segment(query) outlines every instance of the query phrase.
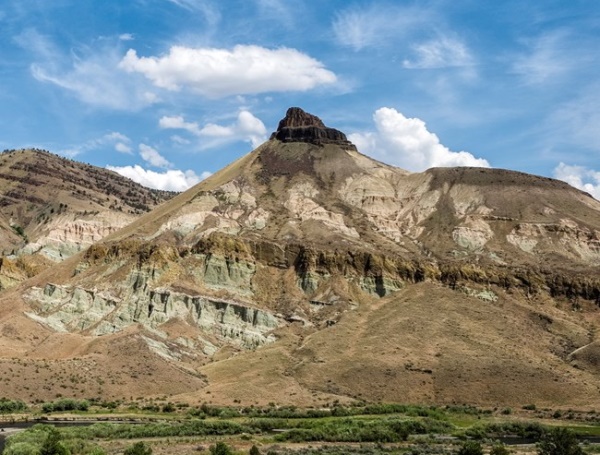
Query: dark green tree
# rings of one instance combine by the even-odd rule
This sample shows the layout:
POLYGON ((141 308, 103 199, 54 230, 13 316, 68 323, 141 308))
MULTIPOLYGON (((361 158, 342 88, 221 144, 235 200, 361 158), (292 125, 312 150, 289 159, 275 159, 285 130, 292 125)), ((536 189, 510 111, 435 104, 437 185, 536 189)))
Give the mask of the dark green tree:
POLYGON ((144 442, 140 441, 129 447, 124 451, 124 455, 152 455, 152 451, 151 447, 144 442))
POLYGON ((576 436, 573 432, 566 428, 556 427, 546 432, 542 437, 537 446, 538 455, 584 455, 585 451, 579 446, 576 436))
POLYGON ((61 434, 57 429, 52 427, 48 430, 48 434, 42 446, 40 451, 40 455, 69 455, 69 451, 61 442, 61 434))
POLYGON ((261 455, 259 448, 255 445, 253 445, 250 450, 249 453, 249 455, 261 455))
POLYGON ((465 441, 461 446, 457 452, 457 455, 483 455, 483 451, 482 447, 480 443, 476 441, 465 441))
POLYGON ((164 405, 163 404, 162 411, 164 413, 171 413, 176 411, 176 406, 175 408, 174 404, 170 402, 164 405))
POLYGON ((232 455, 233 453, 230 447, 225 443, 221 441, 220 441, 216 443, 216 444, 209 447, 209 452, 210 450, 211 455, 232 455))
POLYGON ((490 455, 508 455, 511 453, 510 452, 506 446, 507 445, 505 445, 501 443, 496 443, 498 444, 494 444, 490 450, 490 455))

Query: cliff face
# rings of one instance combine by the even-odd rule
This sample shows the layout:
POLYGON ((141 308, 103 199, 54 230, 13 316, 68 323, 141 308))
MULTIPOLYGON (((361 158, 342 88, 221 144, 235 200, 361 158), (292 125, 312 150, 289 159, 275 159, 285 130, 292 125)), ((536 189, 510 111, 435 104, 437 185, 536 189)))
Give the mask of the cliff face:
MULTIPOLYGON (((160 289, 149 290, 145 286, 119 298, 105 292, 81 288, 48 284, 43 288, 32 288, 25 297, 37 311, 28 315, 59 332, 80 332, 96 336, 119 332, 134 324, 139 323, 155 330, 175 317, 185 320, 194 326, 246 348, 253 348, 274 340, 273 336, 266 334, 279 326, 277 318, 269 312, 260 310, 238 302, 201 296, 190 296, 183 293, 160 289)), ((201 350, 208 355, 213 354, 217 347, 207 341, 203 344, 198 345, 197 340, 182 340, 182 346, 201 350)), ((135 286, 145 279, 137 275, 135 286)))
MULTIPOLYGON (((268 142, 192 189, 106 237, 66 263, 40 275, 0 301, 0 335, 18 310, 25 324, 40 324, 58 339, 78 338, 80 353, 99 340, 135 336, 140 348, 208 379, 204 385, 216 400, 246 399, 242 391, 268 400, 309 404, 314 397, 361 398, 377 400, 444 402, 462 401, 492 404, 552 401, 558 387, 581 386, 583 395, 565 394, 566 403, 589 400, 599 381, 593 377, 600 296, 600 202, 562 182, 509 171, 472 168, 432 169, 415 175, 361 155, 340 131, 326 127, 318 118, 292 107, 268 142), (522 387, 493 389, 499 373, 509 371, 522 387), (297 395, 281 395, 280 388, 294 390, 297 395), (525 349, 524 333, 534 339, 525 349), (474 390, 471 400, 463 391, 474 390)), ((95 241, 95 227, 68 224, 51 235, 61 246, 70 236, 95 241)), ((19 348, 33 356, 49 352, 42 342, 32 339, 19 348)), ((200 389, 187 392, 185 399, 198 400, 200 389)), ((0 337, 0 344, 10 345, 9 336, 0 337)))
POLYGON ((317 117, 307 113, 299 108, 293 107, 288 110, 285 117, 279 122, 278 129, 271 136, 271 140, 275 139, 282 142, 303 142, 316 145, 333 144, 337 145, 345 149, 356 150, 356 148, 347 138, 345 134, 338 130, 326 127, 322 121, 317 117))

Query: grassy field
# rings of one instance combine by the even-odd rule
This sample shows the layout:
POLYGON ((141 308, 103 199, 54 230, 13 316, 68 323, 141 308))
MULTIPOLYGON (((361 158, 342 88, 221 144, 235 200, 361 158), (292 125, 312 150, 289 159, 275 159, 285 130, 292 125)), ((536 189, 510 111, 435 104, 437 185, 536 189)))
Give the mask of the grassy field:
MULTIPOLYGON (((480 409, 468 406, 451 406, 441 407, 388 404, 340 406, 318 409, 270 406, 265 408, 245 407, 217 407, 205 405, 195 408, 168 404, 147 406, 99 403, 94 404, 63 400, 29 407, 23 417, 57 419, 133 419, 131 422, 106 422, 55 428, 48 424, 39 424, 8 437, 6 455, 35 454, 53 438, 71 454, 114 454, 121 453, 141 441, 156 454, 170 453, 185 454, 215 453, 219 442, 232 453, 249 453, 252 447, 264 454, 400 454, 457 453, 466 441, 478 441, 487 453, 498 440, 508 444, 510 453, 536 453, 535 444, 554 427, 566 427, 579 438, 600 437, 600 415, 594 412, 556 411, 525 406, 521 409, 480 409), (530 443, 526 445, 512 445, 513 441, 530 443)), ((598 453, 596 445, 584 442, 584 450, 589 453, 598 453)), ((15 404, 16 409, 23 411, 21 404, 15 404)))

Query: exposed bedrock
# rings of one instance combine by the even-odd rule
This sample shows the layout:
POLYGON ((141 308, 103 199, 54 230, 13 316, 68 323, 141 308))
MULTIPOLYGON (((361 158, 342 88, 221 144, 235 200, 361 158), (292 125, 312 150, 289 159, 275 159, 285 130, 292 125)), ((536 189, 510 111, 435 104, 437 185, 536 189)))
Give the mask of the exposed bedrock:
POLYGON ((59 332, 84 332, 96 335, 118 332, 133 324, 140 323, 149 328, 154 329, 174 318, 178 318, 213 335, 246 348, 252 348, 275 340, 269 333, 280 325, 278 320, 272 313, 234 301, 199 295, 194 296, 165 289, 145 290, 141 287, 126 299, 119 299, 105 292, 75 287, 48 284, 43 288, 32 288, 25 297, 37 311, 28 315, 59 332))
POLYGON ((356 150, 356 147, 347 138, 345 134, 340 131, 333 128, 326 127, 322 121, 317 117, 308 113, 297 107, 293 107, 288 109, 285 117, 279 123, 277 131, 271 134, 271 139, 276 139, 282 142, 307 142, 315 145, 334 144, 339 145, 346 149, 356 150))

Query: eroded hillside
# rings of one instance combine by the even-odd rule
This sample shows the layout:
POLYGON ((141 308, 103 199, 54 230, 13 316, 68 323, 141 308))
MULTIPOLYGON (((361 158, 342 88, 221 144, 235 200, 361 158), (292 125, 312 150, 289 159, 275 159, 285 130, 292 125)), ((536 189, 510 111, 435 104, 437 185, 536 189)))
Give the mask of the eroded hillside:
POLYGON ((32 276, 46 265, 63 260, 82 250, 135 220, 140 214, 145 213, 171 197, 172 193, 148 189, 111 171, 60 157, 44 151, 31 149, 7 151, 0 154, 0 245, 4 258, 0 272, 0 282, 3 289, 32 276))
MULTIPOLYGON (((188 191, 176 197, 55 268, 40 274, 0 299, 0 344, 9 364, 12 358, 28 358, 34 365, 50 359, 63 369, 77 361, 95 361, 94 371, 103 381, 96 393, 111 397, 146 387, 147 394, 177 394, 183 401, 210 398, 217 402, 285 402, 308 405, 333 398, 348 399, 506 404, 556 402, 559 391, 564 406, 598 403, 598 327, 600 202, 559 181, 509 171, 477 168, 437 169, 412 174, 362 156, 340 131, 325 127, 318 118, 292 108, 268 142, 188 191), (144 364, 154 364, 154 375, 117 375, 109 365, 115 358, 133 371, 144 371, 144 364), (110 346, 113 339, 123 350, 104 352, 97 346, 110 346), (169 384, 168 377, 175 368, 179 372, 169 384), (181 390, 188 376, 191 386, 181 390)), ((54 385, 40 394, 56 393, 54 385)), ((26 393, 15 384, 13 394, 26 393)))

